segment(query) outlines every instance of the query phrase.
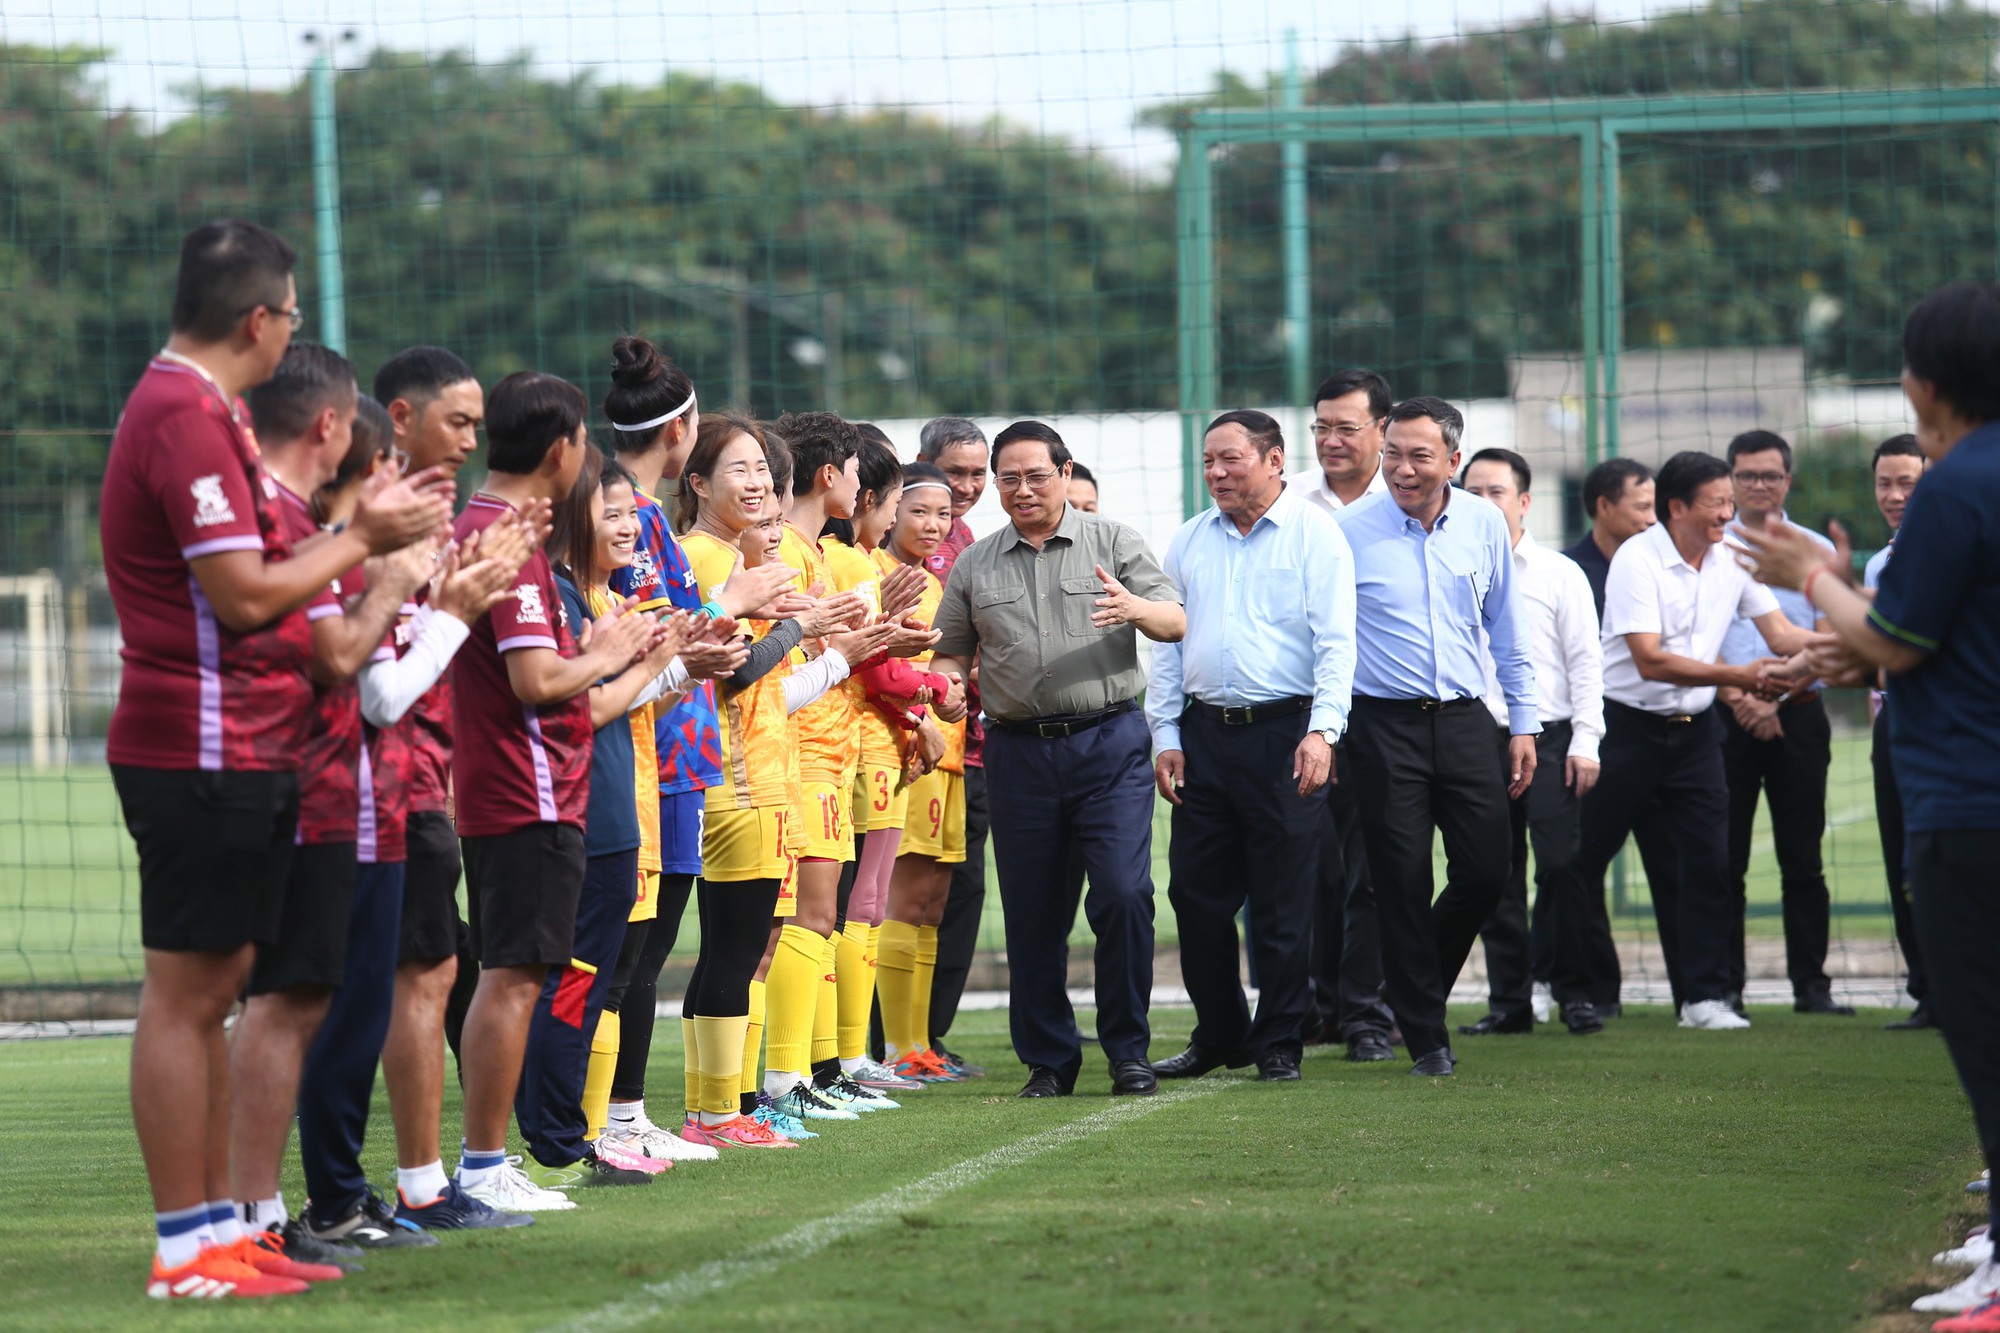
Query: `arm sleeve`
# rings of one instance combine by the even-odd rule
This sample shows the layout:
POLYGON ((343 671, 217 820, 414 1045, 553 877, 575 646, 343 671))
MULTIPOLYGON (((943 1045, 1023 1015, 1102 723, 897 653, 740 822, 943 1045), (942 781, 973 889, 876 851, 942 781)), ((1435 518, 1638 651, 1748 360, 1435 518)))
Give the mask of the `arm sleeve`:
MULTIPOLYGON (((1153 644, 1150 656, 1150 672, 1145 694, 1145 708, 1156 753, 1181 749, 1180 717, 1186 706, 1184 684, 1183 641, 1153 644)), ((1185 602, 1185 587, 1181 573, 1182 554, 1191 537, 1191 523, 1178 531, 1168 546, 1162 572, 1176 590, 1176 596, 1185 602)))
POLYGON ((1305 567, 1307 616, 1312 636, 1314 695, 1310 729, 1344 734, 1352 699, 1352 686, 1357 657, 1356 635, 1357 595, 1352 552, 1341 529, 1329 519, 1315 520, 1314 531, 1320 534, 1311 541, 1305 567))
POLYGON ((962 658, 971 656, 977 647, 978 634, 970 612, 970 579, 966 572, 968 566, 962 551, 944 586, 937 614, 932 627, 942 635, 934 650, 934 654, 962 658))
POLYGON ((1664 634, 1664 626, 1659 607, 1657 586, 1646 566, 1655 563, 1635 538, 1622 546, 1611 561, 1607 577, 1602 633, 1620 636, 1635 633, 1664 634))
POLYGON ((754 684, 778 665, 803 639, 802 627, 795 621, 778 621, 765 636, 751 645, 748 659, 728 679, 729 687, 740 690, 754 684))
POLYGON ((669 663, 668 667, 651 681, 634 701, 632 706, 634 710, 654 702, 668 694, 682 691, 689 679, 688 670, 680 658, 676 657, 669 663))
POLYGON ((498 601, 487 613, 498 650, 502 654, 519 649, 540 648, 560 650, 553 618, 560 604, 561 592, 545 558, 538 554, 524 567, 512 592, 498 601))
POLYGON ((232 428, 217 405, 206 400, 177 413, 159 427, 161 447, 147 451, 146 464, 150 485, 186 561, 225 551, 265 549, 265 539, 259 526, 257 502, 252 490, 252 476, 231 435, 232 428))
POLYGON ((1602 645, 1592 591, 1583 569, 1565 557, 1561 565, 1561 594, 1558 601, 1560 621, 1556 629, 1567 660, 1571 708, 1572 737, 1568 756, 1597 761, 1604 731, 1602 645))
POLYGON ((838 650, 830 648, 815 660, 795 669, 783 681, 787 715, 793 714, 812 703, 846 679, 849 673, 847 661, 838 650))
POLYGON ((1494 670, 1507 704, 1509 732, 1516 736, 1540 733, 1534 675, 1523 626, 1519 587, 1504 519, 1495 524, 1489 558, 1493 562, 1494 576, 1481 609, 1487 627, 1494 670))
POLYGON ((922 671, 907 659, 885 657, 872 659, 851 673, 863 686, 865 693, 872 699, 888 698, 905 699, 914 697, 920 689, 929 687, 935 695, 948 692, 950 681, 940 674, 922 671))
POLYGON ((364 667, 359 678, 362 714, 368 722, 383 729, 399 721, 412 705, 442 677, 456 652, 470 634, 469 627, 455 616, 437 613, 426 607, 418 612, 407 652, 397 660, 373 660, 364 667))
POLYGON ((1113 562, 1110 572, 1133 594, 1150 601, 1182 604, 1181 591, 1167 575, 1138 532, 1126 525, 1118 524, 1113 549, 1113 562))

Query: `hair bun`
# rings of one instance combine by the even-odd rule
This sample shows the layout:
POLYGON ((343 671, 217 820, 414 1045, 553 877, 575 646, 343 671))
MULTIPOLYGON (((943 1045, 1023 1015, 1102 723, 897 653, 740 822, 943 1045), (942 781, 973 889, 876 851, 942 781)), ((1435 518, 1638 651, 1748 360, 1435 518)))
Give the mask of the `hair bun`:
POLYGON ((611 377, 614 384, 626 388, 638 388, 649 384, 661 375, 666 363, 658 349, 645 337, 637 335, 626 335, 615 339, 612 350, 613 362, 611 377))

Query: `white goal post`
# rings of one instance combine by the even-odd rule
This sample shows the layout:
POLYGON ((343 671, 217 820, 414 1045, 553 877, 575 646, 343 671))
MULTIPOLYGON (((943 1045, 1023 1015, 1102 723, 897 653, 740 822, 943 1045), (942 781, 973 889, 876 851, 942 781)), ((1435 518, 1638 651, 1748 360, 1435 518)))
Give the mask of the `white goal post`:
POLYGON ((22 670, 16 679, 24 679, 23 699, 29 727, 30 753, 33 766, 41 770, 68 764, 69 739, 64 608, 61 585, 54 573, 45 569, 27 575, 0 576, 0 598, 21 598, 25 605, 22 670))

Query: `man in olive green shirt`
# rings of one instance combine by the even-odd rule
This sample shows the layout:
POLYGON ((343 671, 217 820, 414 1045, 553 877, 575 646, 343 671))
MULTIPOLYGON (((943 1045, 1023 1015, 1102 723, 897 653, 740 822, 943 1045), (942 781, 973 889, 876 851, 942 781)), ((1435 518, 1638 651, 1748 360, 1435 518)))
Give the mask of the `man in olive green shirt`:
POLYGON ((1068 1096, 1081 1066, 1081 1040, 1066 990, 1067 939, 1075 915, 1063 886, 1072 846, 1081 850, 1091 885, 1083 907, 1098 940, 1095 957, 1099 1041, 1110 1063, 1113 1094, 1150 1094, 1157 1086, 1147 1061, 1154 938, 1150 835, 1154 802, 1148 729, 1135 701, 1146 683, 1137 655, 1137 634, 1165 643, 1180 640, 1186 625, 1178 594, 1136 530, 1067 505, 1070 454, 1057 432, 1038 421, 1008 426, 993 441, 994 480, 1011 525, 967 547, 953 566, 937 619, 936 671, 966 674, 975 654, 988 729, 985 753, 991 820, 1011 975, 1010 1026, 1017 1054, 1031 1069, 1022 1097, 1068 1096))

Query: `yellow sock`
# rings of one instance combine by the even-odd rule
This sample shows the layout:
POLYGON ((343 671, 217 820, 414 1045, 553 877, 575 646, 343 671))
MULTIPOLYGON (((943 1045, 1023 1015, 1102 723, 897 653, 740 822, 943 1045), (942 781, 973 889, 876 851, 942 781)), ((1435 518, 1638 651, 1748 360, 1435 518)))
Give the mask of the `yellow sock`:
POLYGON ((838 934, 821 939, 819 978, 812 1032, 811 1061, 816 1066, 822 1062, 835 1059, 838 1053, 837 1032, 838 1007, 837 946, 838 934))
POLYGON ((824 938, 802 927, 789 924, 782 926, 768 977, 767 1067, 772 1073, 807 1074, 820 981, 824 938))
POLYGON ((870 1013, 875 987, 875 980, 868 943, 871 927, 861 922, 850 920, 836 939, 837 1053, 843 1061, 865 1057, 870 1013))
POLYGON ((698 1016, 691 1021, 697 1033, 697 1047, 701 1059, 699 1109, 705 1116, 725 1118, 739 1113, 743 1054, 748 1017, 740 1015, 728 1017, 698 1016))
POLYGON ((620 1046, 621 1028, 619 1014, 603 1010, 592 1040, 582 1099, 582 1107, 586 1121, 586 1141, 593 1142, 600 1137, 606 1124, 612 1083, 614 1079, 620 1046))
POLYGON ((929 1049, 931 1037, 929 1024, 932 992, 938 952, 938 928, 934 926, 918 926, 917 931, 911 1005, 911 1025, 913 1039, 920 1048, 929 1049))
MULTIPOLYGON (((738 1094, 754 1094, 761 1090, 758 1072, 767 1014, 767 983, 753 980, 749 985, 749 1010, 738 1069, 739 1077, 738 1094)), ((704 1111, 713 1109, 704 1104, 704 1111)))
POLYGON ((918 927, 891 919, 881 927, 877 976, 885 1041, 891 1061, 921 1048, 922 1039, 914 1030, 912 1007, 918 937, 918 927))
POLYGON ((701 1108, 701 1069, 699 1055, 699 1031, 696 1020, 682 1017, 681 1026, 684 1049, 684 1109, 687 1115, 697 1115, 701 1108))

